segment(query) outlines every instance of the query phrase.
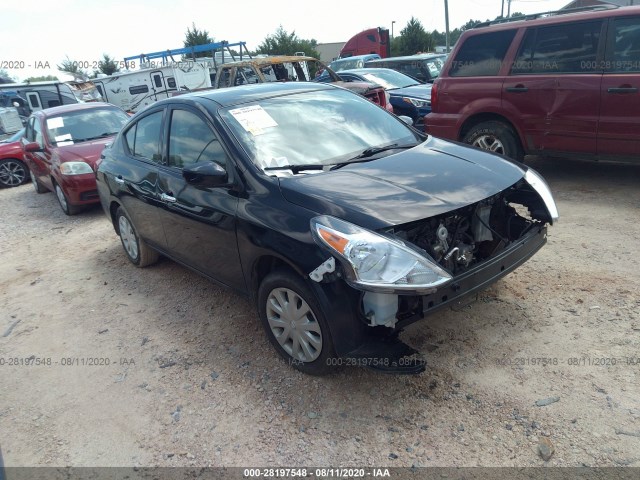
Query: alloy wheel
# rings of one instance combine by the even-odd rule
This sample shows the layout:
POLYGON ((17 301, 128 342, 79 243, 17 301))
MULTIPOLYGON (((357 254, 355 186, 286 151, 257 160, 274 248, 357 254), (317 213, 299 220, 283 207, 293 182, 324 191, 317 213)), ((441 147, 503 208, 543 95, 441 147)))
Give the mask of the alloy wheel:
POLYGON ((472 145, 476 147, 490 151, 494 153, 505 154, 505 148, 503 144, 496 136, 487 134, 488 135, 481 135, 474 141, 472 145))
POLYGON ((26 177, 26 170, 24 166, 21 162, 13 160, 6 160, 0 164, 0 184, 6 187, 14 187, 22 184, 26 177))

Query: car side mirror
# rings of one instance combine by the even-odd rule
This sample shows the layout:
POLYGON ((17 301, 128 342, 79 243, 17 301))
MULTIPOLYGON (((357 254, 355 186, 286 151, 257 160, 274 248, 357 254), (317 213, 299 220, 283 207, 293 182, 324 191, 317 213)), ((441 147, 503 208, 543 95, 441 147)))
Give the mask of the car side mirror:
POLYGON ((199 186, 206 187, 217 187, 225 185, 228 183, 228 176, 226 170, 218 164, 214 162, 204 162, 186 166, 183 169, 183 176, 188 183, 199 186))
POLYGON ((413 126, 413 120, 411 117, 403 115, 398 116, 398 118, 406 124, 411 126, 412 124, 413 126))
POLYGON ((43 151, 43 149, 38 142, 29 142, 24 145, 24 147, 25 151, 33 153, 34 152, 39 152, 43 151))

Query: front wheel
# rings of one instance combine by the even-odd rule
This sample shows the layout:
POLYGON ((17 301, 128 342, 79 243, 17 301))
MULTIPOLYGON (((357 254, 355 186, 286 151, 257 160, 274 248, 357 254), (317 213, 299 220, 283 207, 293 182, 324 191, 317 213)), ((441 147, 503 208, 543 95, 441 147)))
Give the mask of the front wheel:
POLYGON ((313 375, 324 375, 336 370, 331 361, 335 359, 335 351, 326 319, 314 294, 300 277, 288 271, 281 270, 269 274, 260 285, 258 293, 258 308, 260 317, 270 342, 282 357, 293 367, 305 373, 313 375))
POLYGON ((60 205, 62 209, 65 214, 71 216, 77 214, 81 209, 81 207, 70 204, 66 195, 58 183, 54 181, 53 184, 55 193, 60 205))
POLYGON ((30 173, 31 182, 33 186, 36 193, 40 194, 48 192, 48 191, 37 179, 35 175, 31 170, 30 173))
POLYGON ((134 227, 129 218, 122 208, 118 208, 116 215, 116 222, 117 228, 123 247, 128 258, 131 262, 138 267, 145 267, 154 263, 158 260, 159 254, 145 243, 138 235, 134 227))
POLYGON ((464 137, 462 141, 475 147, 506 156, 519 161, 523 159, 524 155, 518 139, 512 129, 507 125, 498 121, 482 122, 472 127, 464 137))
POLYGON ((0 162, 0 188, 8 188, 18 186, 25 182, 29 171, 22 161, 15 159, 6 159, 1 161, 0 162))

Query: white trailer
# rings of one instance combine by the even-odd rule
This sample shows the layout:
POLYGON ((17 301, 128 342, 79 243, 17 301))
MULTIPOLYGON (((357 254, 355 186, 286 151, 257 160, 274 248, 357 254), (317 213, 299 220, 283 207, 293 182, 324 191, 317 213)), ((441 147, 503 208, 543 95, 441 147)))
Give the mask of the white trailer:
POLYGON ((175 62, 155 68, 148 68, 140 70, 116 74, 95 79, 93 82, 105 101, 120 107, 126 111, 135 112, 158 100, 171 97, 175 91, 188 91, 203 88, 211 87, 209 67, 187 59, 186 61, 175 62))

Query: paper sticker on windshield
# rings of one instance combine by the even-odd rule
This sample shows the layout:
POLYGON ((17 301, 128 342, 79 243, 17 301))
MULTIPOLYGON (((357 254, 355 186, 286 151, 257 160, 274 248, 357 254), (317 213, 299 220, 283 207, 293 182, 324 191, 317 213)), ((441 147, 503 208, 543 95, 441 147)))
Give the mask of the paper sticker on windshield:
POLYGON ((265 134, 264 129, 278 126, 277 122, 260 106, 258 104, 257 106, 245 107, 230 110, 231 115, 238 121, 245 130, 255 135, 265 134))
POLYGON ((48 119, 47 122, 47 128, 49 129, 53 129, 60 128, 64 127, 64 122, 62 117, 53 117, 55 118, 48 119))
POLYGON ((71 134, 66 133, 68 134, 60 135, 55 137, 55 141, 57 145, 58 146, 73 145, 74 143, 71 134))

